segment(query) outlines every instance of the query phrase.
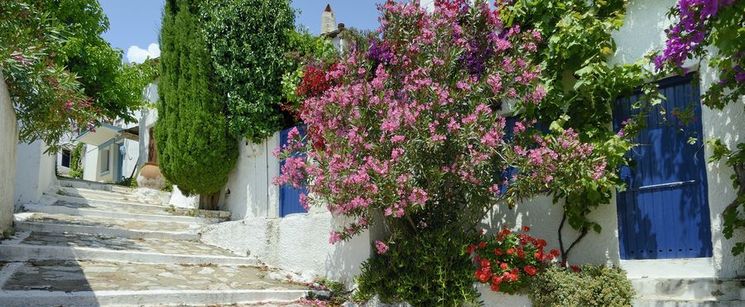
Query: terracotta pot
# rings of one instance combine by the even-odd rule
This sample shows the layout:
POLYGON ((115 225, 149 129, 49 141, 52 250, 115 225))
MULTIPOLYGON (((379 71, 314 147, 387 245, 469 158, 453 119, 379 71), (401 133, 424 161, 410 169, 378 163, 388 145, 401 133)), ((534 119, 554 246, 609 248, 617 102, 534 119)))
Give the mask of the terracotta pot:
POLYGON ((141 169, 140 171, 140 175, 145 178, 148 179, 158 179, 162 177, 162 174, 158 166, 154 164, 150 163, 146 163, 141 169))
POLYGON ((139 187, 144 187, 156 189, 162 189, 165 183, 165 179, 162 174, 157 164, 150 163, 146 163, 140 170, 140 172, 137 177, 137 182, 139 187))

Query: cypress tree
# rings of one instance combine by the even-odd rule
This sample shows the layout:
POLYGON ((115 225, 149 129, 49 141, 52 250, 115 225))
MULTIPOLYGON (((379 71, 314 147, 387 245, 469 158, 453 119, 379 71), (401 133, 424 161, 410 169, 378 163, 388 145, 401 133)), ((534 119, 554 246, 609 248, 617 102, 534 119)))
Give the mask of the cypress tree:
POLYGON ((161 77, 159 83, 160 100, 158 104, 159 117, 155 131, 161 171, 167 179, 174 183, 183 191, 190 194, 195 193, 206 195, 217 193, 225 184, 237 158, 237 140, 228 134, 225 111, 226 107, 224 102, 215 92, 215 77, 197 11, 197 0, 167 0, 163 16, 161 35, 161 77))

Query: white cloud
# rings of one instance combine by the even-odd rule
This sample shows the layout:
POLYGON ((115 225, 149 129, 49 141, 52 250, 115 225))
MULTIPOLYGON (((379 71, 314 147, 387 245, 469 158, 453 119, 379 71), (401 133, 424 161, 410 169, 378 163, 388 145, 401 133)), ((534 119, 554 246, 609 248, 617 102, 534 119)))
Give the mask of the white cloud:
POLYGON ((160 50, 159 45, 155 43, 151 43, 147 49, 143 49, 136 45, 130 46, 126 54, 128 62, 133 63, 140 63, 144 62, 147 58, 158 58, 160 55, 160 50))

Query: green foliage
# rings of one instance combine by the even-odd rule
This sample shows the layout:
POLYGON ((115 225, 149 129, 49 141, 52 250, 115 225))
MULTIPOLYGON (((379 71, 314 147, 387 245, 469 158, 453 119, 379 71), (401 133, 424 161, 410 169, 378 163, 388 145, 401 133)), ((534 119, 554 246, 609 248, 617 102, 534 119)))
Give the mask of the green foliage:
POLYGON ((0 6, 0 64, 9 89, 20 125, 19 138, 26 143, 39 139, 50 145, 50 151, 57 151, 59 139, 67 132, 93 125, 100 119, 120 118, 131 121, 130 111, 141 106, 141 80, 127 67, 123 66, 121 51, 113 49, 100 35, 108 28, 108 21, 97 0, 61 0, 57 1, 23 0, 19 1, 1 1, 0 6))
POLYGON ((287 66, 285 55, 290 43, 290 34, 294 28, 294 13, 288 0, 209 0, 200 2, 202 23, 211 60, 214 67, 216 90, 220 99, 226 100, 229 130, 237 138, 245 136, 250 140, 259 142, 279 129, 281 121, 280 108, 282 93, 281 81, 287 66))
POLYGON ((158 104, 159 117, 155 131, 161 170, 166 177, 186 193, 212 194, 219 191, 227 181, 229 172, 233 167, 237 158, 237 141, 229 134, 225 114, 226 106, 221 95, 216 95, 216 79, 207 50, 205 39, 199 28, 201 21, 198 17, 196 1, 184 0, 169 0, 166 4, 161 35, 161 75, 159 85, 160 100, 158 104))
POLYGON ((84 171, 82 163, 82 157, 84 153, 85 147, 85 143, 78 143, 73 150, 71 154, 70 168, 69 175, 70 177, 75 178, 82 179, 83 175, 83 171, 84 171))
POLYGON ((576 273, 564 268, 553 267, 541 274, 537 275, 529 289, 529 296, 535 306, 632 306, 634 291, 631 284, 627 279, 624 271, 618 268, 611 268, 603 266, 595 266, 587 265, 581 267, 581 271, 576 273))
POLYGON ((474 232, 468 235, 460 231, 439 231, 430 230, 391 242, 389 251, 382 255, 376 255, 362 264, 362 272, 358 279, 358 290, 354 295, 354 301, 367 301, 377 294, 384 303, 406 302, 414 306, 461 306, 465 303, 476 303, 479 295, 473 286, 473 265, 470 258, 465 252, 465 247, 478 238, 474 232))
POLYGON ((332 61, 338 58, 339 54, 330 41, 322 37, 314 36, 304 29, 296 31, 291 31, 289 35, 289 51, 286 55, 287 63, 286 71, 282 77, 282 109, 289 114, 291 118, 286 117, 283 127, 289 127, 297 125, 300 121, 297 115, 303 98, 297 94, 297 88, 303 77, 303 72, 306 64, 321 65, 332 61))
MULTIPOLYGON (((732 239, 736 231, 745 229, 745 190, 745 143, 740 143, 734 151, 729 149, 720 139, 708 141, 712 152, 709 162, 715 162, 724 159, 726 164, 734 169, 734 173, 732 179, 734 189, 738 191, 736 197, 724 211, 722 216, 723 222, 723 234, 726 239, 732 239)), ((736 256, 745 253, 745 242, 736 242, 731 251, 736 256)))

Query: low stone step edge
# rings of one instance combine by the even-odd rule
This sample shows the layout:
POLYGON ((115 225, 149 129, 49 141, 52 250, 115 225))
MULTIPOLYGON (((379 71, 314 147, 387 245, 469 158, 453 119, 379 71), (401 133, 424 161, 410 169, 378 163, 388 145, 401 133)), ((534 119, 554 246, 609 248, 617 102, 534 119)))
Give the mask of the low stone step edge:
POLYGON ((311 290, 298 290, 268 289, 266 290, 159 290, 137 291, 95 291, 73 292, 35 290, 29 291, 4 290, 0 291, 0 300, 4 307, 49 306, 92 306, 150 305, 167 304, 200 305, 248 303, 290 303, 306 296, 311 290))
POLYGON ((130 201, 109 200, 86 198, 78 197, 66 195, 54 194, 50 193, 45 195, 55 198, 58 200, 64 201, 72 203, 83 204, 92 204, 96 203, 115 206, 128 206, 141 207, 152 208, 165 209, 169 207, 162 205, 149 204, 140 202, 130 201))
POLYGON ((72 208, 64 206, 52 205, 42 205, 29 204, 22 206, 29 212, 35 212, 51 214, 58 214, 107 218, 118 219, 146 221, 187 223, 200 224, 204 225, 218 223, 219 219, 197 217, 177 215, 169 215, 164 209, 163 214, 141 214, 122 212, 105 211, 101 208, 97 209, 79 208, 72 208))
POLYGON ((145 239, 149 238, 158 239, 186 240, 191 241, 195 241, 199 239, 199 234, 195 232, 176 232, 162 231, 136 230, 120 228, 112 228, 96 226, 90 226, 70 224, 43 222, 15 221, 16 229, 22 231, 27 231, 60 233, 64 232, 73 233, 81 233, 113 237, 119 237, 133 239, 145 239))
POLYGON ((195 265, 235 265, 256 266, 260 264, 257 260, 245 257, 197 254, 173 254, 153 252, 147 252, 128 250, 115 250, 102 248, 60 246, 47 246, 23 244, 0 244, 0 261, 13 262, 23 262, 49 260, 72 261, 92 261, 123 262, 149 264, 172 264, 195 265))

